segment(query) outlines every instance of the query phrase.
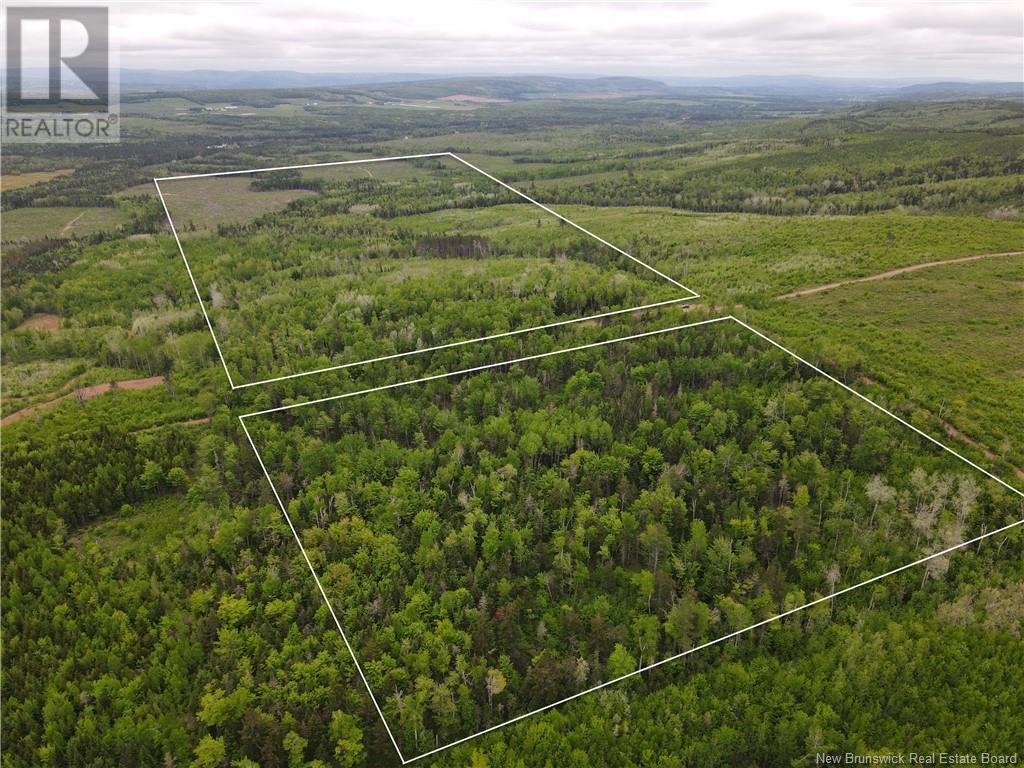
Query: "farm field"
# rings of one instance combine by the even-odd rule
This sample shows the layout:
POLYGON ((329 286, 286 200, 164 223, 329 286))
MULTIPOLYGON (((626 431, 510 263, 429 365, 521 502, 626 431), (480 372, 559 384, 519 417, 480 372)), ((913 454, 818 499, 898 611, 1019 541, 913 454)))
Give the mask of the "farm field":
MULTIPOLYGON (((315 568, 407 758, 895 568, 923 554, 1024 518, 1021 498, 732 323, 564 356, 555 351, 733 314, 1019 489, 1023 482, 1024 256, 988 256, 787 298, 778 297, 929 262, 1021 251, 1024 113, 1016 99, 986 96, 817 101, 765 91, 656 88, 644 80, 580 81, 522 77, 340 87, 125 92, 121 143, 103 148, 4 149, 1 415, 65 398, 3 425, 2 601, 4 762, 16 766, 394 766, 400 759, 309 569, 315 568), (161 187, 235 384, 669 299, 673 305, 233 390, 151 180, 155 177, 420 153, 454 152, 702 295, 697 300, 476 174, 445 161, 161 183, 161 187), (551 355, 529 363, 299 408, 305 402, 532 355, 551 355), (245 421, 261 453, 252 452, 239 415, 286 406, 288 410, 245 421), (311 562, 300 551, 274 491, 295 521, 311 562), (111 381, 158 382, 112 390, 111 381)), ((811 765, 817 750, 1019 750, 1016 715, 1024 706, 1024 540, 1018 527, 423 759, 438 767, 811 765)))

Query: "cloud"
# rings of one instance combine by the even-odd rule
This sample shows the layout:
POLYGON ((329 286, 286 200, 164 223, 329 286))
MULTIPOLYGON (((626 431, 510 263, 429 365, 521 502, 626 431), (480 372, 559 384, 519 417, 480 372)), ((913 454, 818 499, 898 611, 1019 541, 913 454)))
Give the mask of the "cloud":
POLYGON ((1023 22, 1017 3, 871 3, 867 2, 695 3, 381 2, 354 5, 307 0, 293 3, 240 2, 121 5, 115 21, 123 66, 171 69, 287 69, 312 72, 557 73, 671 76, 805 73, 826 76, 925 79, 1021 79, 1023 22))

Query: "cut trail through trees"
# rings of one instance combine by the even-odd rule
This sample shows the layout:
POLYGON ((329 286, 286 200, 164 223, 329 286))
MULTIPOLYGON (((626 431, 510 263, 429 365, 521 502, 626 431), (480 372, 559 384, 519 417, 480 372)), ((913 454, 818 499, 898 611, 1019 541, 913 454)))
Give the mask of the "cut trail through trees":
POLYGON ((60 234, 62 236, 69 234, 78 220, 81 219, 84 214, 84 211, 67 222, 61 229, 60 234))
POLYGON ((0 425, 5 425, 22 419, 36 412, 49 409, 70 398, 89 399, 116 390, 135 390, 151 388, 165 383, 165 378, 161 376, 110 382, 77 389, 73 392, 54 399, 30 406, 10 414, 0 419, 0 425))
MULTIPOLYGON (((970 445, 979 451, 990 461, 998 461, 999 457, 989 448, 970 437, 966 435, 946 420, 939 419, 946 434, 950 437, 960 440, 970 445)), ((1024 469, 1016 466, 1010 465, 1017 477, 1024 480, 1024 469)))
MULTIPOLYGON (((994 451, 984 444, 967 435, 949 422, 937 415, 929 413, 931 417, 940 425, 947 436, 965 443, 971 446, 992 462, 999 462, 1000 458, 994 451)), ((885 389, 885 385, 868 376, 861 376, 860 383, 885 389)), ((1024 469, 1009 463, 1009 467, 1018 478, 1024 480, 1024 469)))
POLYGON ((1011 251, 1006 252, 979 254, 951 259, 919 263, 864 277, 849 279, 798 290, 778 296, 778 300, 801 297, 826 291, 846 285, 887 279, 923 269, 945 265, 969 262, 992 257, 1024 255, 1024 251, 1011 251))

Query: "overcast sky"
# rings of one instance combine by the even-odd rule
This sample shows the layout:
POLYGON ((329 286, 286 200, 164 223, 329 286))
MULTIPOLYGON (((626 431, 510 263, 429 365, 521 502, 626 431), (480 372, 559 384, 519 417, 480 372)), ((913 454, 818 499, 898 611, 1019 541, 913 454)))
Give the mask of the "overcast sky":
POLYGON ((837 0, 797 3, 712 3, 432 2, 403 3, 374 0, 319 2, 272 2, 120 3, 115 21, 123 67, 173 69, 282 69, 312 72, 410 72, 458 74, 561 73, 689 77, 804 74, 834 77, 905 78, 921 80, 976 79, 1021 80, 1024 19, 1020 2, 847 2, 837 0))

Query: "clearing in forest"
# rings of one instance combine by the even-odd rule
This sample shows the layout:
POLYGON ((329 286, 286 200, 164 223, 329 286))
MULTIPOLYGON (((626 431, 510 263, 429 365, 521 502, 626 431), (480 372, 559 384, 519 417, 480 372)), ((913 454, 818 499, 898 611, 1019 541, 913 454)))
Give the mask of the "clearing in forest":
POLYGON ((2 238, 3 245, 15 245, 46 238, 59 239, 73 236, 82 237, 101 232, 113 232, 128 221, 128 214, 116 207, 77 207, 59 206, 55 207, 33 207, 17 208, 4 212, 2 238))
POLYGON ((39 313, 31 316, 22 321, 14 330, 15 332, 28 331, 40 331, 50 333, 56 332, 61 326, 62 318, 57 314, 39 313))
POLYGON ((981 259, 911 272, 889 280, 859 282, 791 300, 773 302, 760 313, 765 324, 812 355, 829 357, 841 370, 871 370, 872 388, 884 388, 893 399, 901 399, 930 414, 936 430, 954 430, 975 443, 979 457, 986 454, 1005 476, 1024 466, 1024 290, 1024 255, 981 259))
POLYGON ((949 259, 924 262, 906 266, 863 277, 849 279, 797 290, 775 297, 779 299, 788 299, 811 295, 848 285, 888 279, 923 269, 927 269, 940 266, 965 263, 995 257, 1018 256, 1024 255, 1024 251, 1003 252, 979 254, 949 259))
POLYGON ((59 169, 61 170, 28 172, 17 174, 4 174, 0 175, 0 190, 7 192, 25 188, 33 185, 42 183, 59 177, 68 175, 72 173, 72 169, 59 169))
POLYGON ((990 551, 979 544, 1024 523, 1024 494, 736 319, 727 317, 616 339, 602 338, 600 328, 578 331, 592 341, 575 347, 244 415, 242 425, 399 756, 405 764, 643 672, 649 686, 684 671, 667 663, 805 610, 829 616, 835 597, 875 583, 851 600, 903 595, 990 551))
POLYGON ((451 153, 367 160, 156 179, 157 186, 232 389, 244 387, 689 300, 698 295, 653 266, 636 258, 451 153))

